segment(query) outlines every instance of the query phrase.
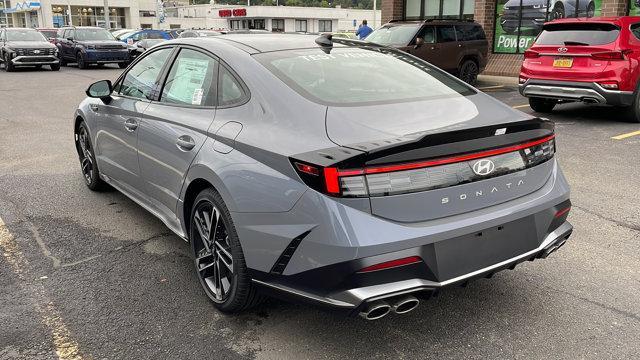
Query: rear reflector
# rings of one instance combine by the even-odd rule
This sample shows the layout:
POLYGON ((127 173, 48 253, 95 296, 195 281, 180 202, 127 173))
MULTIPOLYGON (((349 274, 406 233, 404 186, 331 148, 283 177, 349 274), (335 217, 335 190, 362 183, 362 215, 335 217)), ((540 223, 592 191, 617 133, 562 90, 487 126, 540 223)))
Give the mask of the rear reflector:
POLYGON ((620 87, 618 87, 618 82, 616 81, 606 81, 597 83, 605 89, 612 90, 616 90, 620 87))
POLYGON ((320 174, 320 170, 316 167, 307 164, 303 164, 295 161, 295 165, 298 170, 304 173, 315 176, 319 176, 320 174))
POLYGON ((557 211, 557 212, 554 217, 557 218, 559 218, 564 215, 568 213, 571 209, 571 207, 567 207, 567 208, 557 211))
POLYGON ((413 257, 408 257, 390 261, 381 263, 366 267, 358 271, 358 273, 364 273, 376 271, 393 268, 422 262, 421 258, 417 256, 411 256, 413 257))

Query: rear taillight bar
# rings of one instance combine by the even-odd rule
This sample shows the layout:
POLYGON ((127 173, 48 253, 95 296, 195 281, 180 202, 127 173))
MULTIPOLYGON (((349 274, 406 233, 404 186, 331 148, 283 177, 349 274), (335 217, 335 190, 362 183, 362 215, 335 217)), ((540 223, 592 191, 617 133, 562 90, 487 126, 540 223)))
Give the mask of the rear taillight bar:
POLYGON ((310 187, 332 196, 353 197, 381 196, 422 191, 456 185, 460 183, 478 180, 487 177, 473 173, 471 161, 481 159, 490 160, 494 165, 494 169, 491 174, 485 175, 497 176, 521 170, 525 168, 537 165, 553 157, 555 150, 555 134, 540 139, 495 149, 423 161, 377 166, 372 166, 359 169, 340 169, 336 167, 322 167, 293 160, 294 166, 300 176, 310 187))
POLYGON ((630 54, 631 50, 623 50, 621 51, 614 51, 596 52, 591 54, 592 59, 603 60, 608 60, 612 61, 619 60, 627 60, 626 54, 630 54))
POLYGON ((524 54, 524 58, 526 59, 535 58, 539 58, 540 56, 540 55, 537 51, 529 50, 525 50, 524 54))

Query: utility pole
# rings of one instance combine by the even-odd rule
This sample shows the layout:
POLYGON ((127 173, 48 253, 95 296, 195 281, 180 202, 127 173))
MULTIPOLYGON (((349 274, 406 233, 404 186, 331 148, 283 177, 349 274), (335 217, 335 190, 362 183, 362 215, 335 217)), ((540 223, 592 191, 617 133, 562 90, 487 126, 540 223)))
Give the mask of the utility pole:
POLYGON ((375 0, 373 0, 373 20, 372 29, 376 29, 376 21, 377 5, 377 1, 375 0))
POLYGON ((104 0, 104 14, 105 28, 108 29, 110 28, 110 18, 109 9, 108 0, 104 0))

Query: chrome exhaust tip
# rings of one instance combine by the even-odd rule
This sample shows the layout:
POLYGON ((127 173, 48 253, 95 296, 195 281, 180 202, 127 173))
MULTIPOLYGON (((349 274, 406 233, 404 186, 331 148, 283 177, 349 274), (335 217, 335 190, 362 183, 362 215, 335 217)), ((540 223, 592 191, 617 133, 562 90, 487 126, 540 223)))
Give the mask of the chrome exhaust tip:
POLYGON ((419 300, 415 297, 411 295, 407 295, 409 296, 400 297, 392 306, 393 311, 397 314, 404 314, 409 312, 415 309, 419 304, 419 300))
POLYGON ((366 305, 363 311, 358 314, 365 319, 371 321, 380 319, 389 314, 391 310, 391 306, 387 303, 383 301, 378 301, 366 305))

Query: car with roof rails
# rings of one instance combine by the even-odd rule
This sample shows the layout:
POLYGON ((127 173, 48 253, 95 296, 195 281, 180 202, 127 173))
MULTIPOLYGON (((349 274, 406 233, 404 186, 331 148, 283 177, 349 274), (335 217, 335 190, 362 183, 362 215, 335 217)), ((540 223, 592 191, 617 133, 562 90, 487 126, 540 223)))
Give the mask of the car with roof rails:
POLYGON ((0 61, 4 66, 5 71, 10 72, 19 67, 31 67, 40 68, 43 66, 48 66, 54 71, 58 71, 61 67, 57 56, 58 52, 57 48, 52 44, 48 42, 44 35, 34 29, 20 28, 0 28, 0 61))
POLYGON ((486 66, 489 45, 481 25, 472 21, 430 19, 425 21, 392 21, 376 29, 367 37, 366 41, 397 48, 426 61, 457 76, 466 82, 472 85, 476 83, 478 74, 482 72, 486 66))
POLYGON ((131 45, 141 40, 148 39, 157 39, 170 40, 174 38, 167 32, 163 30, 145 29, 140 30, 136 30, 129 32, 122 33, 117 36, 117 39, 130 45, 131 45))
POLYGON ((65 66, 69 63, 76 63, 79 69, 86 69, 91 65, 117 64, 121 68, 125 68, 130 61, 128 46, 117 40, 110 32, 103 28, 97 27, 63 27, 58 30, 56 41, 56 45, 59 50, 58 54, 61 65, 65 66))
POLYGON ((114 83, 105 79, 90 86, 72 121, 82 180, 93 191, 111 185, 162 220, 168 228, 190 244, 194 270, 204 292, 221 312, 241 312, 259 302, 265 294, 295 298, 372 320, 412 311, 423 300, 443 289, 514 268, 521 262, 544 258, 564 245, 573 228, 567 219, 570 208, 569 187, 557 161, 554 123, 513 109, 438 68, 397 49, 361 41, 334 37, 286 34, 229 34, 212 37, 179 39, 156 45, 140 56, 114 83))
POLYGON ((554 20, 545 24, 540 34, 530 48, 525 51, 519 78, 519 92, 528 98, 531 108, 537 112, 546 113, 551 112, 558 104, 571 102, 594 103, 614 106, 620 108, 628 120, 640 123, 640 16, 621 16, 554 20))

